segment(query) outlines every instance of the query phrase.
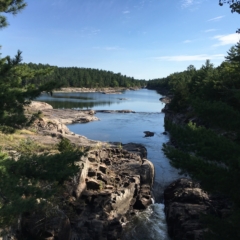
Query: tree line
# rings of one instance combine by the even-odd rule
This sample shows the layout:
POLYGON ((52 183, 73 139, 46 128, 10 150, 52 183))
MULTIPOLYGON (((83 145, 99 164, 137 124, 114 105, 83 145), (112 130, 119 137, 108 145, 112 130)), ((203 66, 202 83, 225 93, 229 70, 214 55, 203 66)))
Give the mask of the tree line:
POLYGON ((209 218, 206 227, 212 229, 213 234, 204 237, 207 239, 240 239, 240 231, 239 227, 240 219, 240 40, 236 45, 230 48, 225 59, 220 66, 216 67, 208 60, 197 70, 192 64, 183 72, 173 73, 165 78, 148 81, 147 88, 155 89, 168 95, 172 98, 168 110, 176 115, 181 114, 185 116, 185 122, 177 124, 169 120, 165 120, 165 128, 170 134, 174 147, 170 145, 164 144, 162 149, 170 160, 172 165, 182 170, 201 183, 202 187, 212 193, 224 196, 232 200, 233 208, 231 214, 227 217, 222 219, 214 218, 209 218))
POLYGON ((39 75, 32 78, 28 79, 28 82, 23 82, 29 84, 29 83, 33 84, 37 86, 37 85, 51 81, 55 81, 59 84, 64 87, 77 87, 81 88, 82 87, 91 88, 114 87, 127 87, 125 88, 134 87, 143 87, 147 84, 145 80, 139 80, 132 78, 134 77, 129 77, 120 73, 113 73, 112 71, 108 71, 96 69, 89 68, 69 67, 63 67, 51 66, 47 64, 39 64, 29 63, 24 65, 34 70, 48 69, 51 70, 51 74, 46 76, 39 75))

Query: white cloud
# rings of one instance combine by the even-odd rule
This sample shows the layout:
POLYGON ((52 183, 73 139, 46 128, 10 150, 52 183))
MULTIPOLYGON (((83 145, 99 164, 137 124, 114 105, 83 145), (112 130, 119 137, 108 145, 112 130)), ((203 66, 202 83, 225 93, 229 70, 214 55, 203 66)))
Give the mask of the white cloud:
POLYGON ((194 1, 192 0, 182 0, 182 6, 181 4, 182 8, 186 8, 192 5, 193 5, 194 1))
POLYGON ((124 14, 129 14, 131 12, 127 10, 122 12, 124 14))
POLYGON ((217 39, 218 41, 218 43, 213 46, 218 46, 229 45, 231 44, 232 45, 236 44, 240 39, 240 38, 239 34, 235 33, 231 34, 225 35, 218 35, 213 37, 213 39, 217 39))
POLYGON ((216 31, 216 29, 208 29, 204 31, 206 33, 216 31))
POLYGON ((220 60, 224 59, 224 54, 206 55, 208 54, 201 54, 199 55, 182 55, 168 56, 156 57, 153 59, 159 60, 174 61, 178 62, 187 61, 205 61, 206 59, 215 60, 220 60))
POLYGON ((189 43, 193 41, 190 40, 187 40, 183 41, 183 43, 189 43))
POLYGON ((201 4, 202 0, 182 0, 181 2, 181 6, 183 9, 186 8, 190 8, 190 10, 194 10, 198 9, 198 6, 197 5, 201 4))
POLYGON ((213 18, 206 21, 218 21, 224 17, 225 16, 220 16, 213 18))

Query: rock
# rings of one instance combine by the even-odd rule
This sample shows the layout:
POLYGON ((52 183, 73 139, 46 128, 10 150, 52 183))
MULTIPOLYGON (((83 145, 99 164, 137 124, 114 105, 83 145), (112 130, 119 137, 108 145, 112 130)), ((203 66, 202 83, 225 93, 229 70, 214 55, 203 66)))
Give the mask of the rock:
POLYGON ((27 108, 32 109, 39 111, 45 110, 48 109, 53 109, 53 107, 49 104, 44 102, 36 101, 31 101, 31 102, 27 108))
POLYGON ((96 110, 96 112, 107 113, 135 113, 135 111, 129 110, 96 110))
POLYGON ((47 110, 43 110, 42 112, 46 119, 47 119, 50 121, 54 121, 59 122, 63 124, 70 124, 78 122, 79 123, 84 123, 92 121, 96 121, 100 120, 96 117, 94 115, 95 112, 92 110, 85 110, 80 111, 71 109, 45 109, 47 110))
POLYGON ((49 208, 47 214, 38 212, 23 215, 21 225, 23 235, 23 239, 41 239, 40 236, 44 239, 61 239, 59 240, 82 239, 95 240, 99 239, 114 240, 121 239, 121 234, 123 229, 122 224, 126 222, 139 211, 147 208, 152 202, 152 195, 151 191, 154 175, 154 169, 153 164, 146 159, 141 157, 145 148, 139 144, 131 144, 124 145, 120 148, 112 147, 89 151, 77 164, 82 167, 77 176, 75 176, 70 180, 65 183, 65 189, 62 195, 58 194, 61 198, 58 202, 56 207, 49 208), (132 152, 126 151, 125 147, 132 150, 132 152), (110 164, 105 164, 105 162, 110 162, 110 164))
POLYGON ((172 98, 167 96, 163 97, 162 97, 158 100, 163 101, 161 102, 168 104, 166 103, 170 103, 172 98))
POLYGON ((150 137, 154 136, 154 132, 146 131, 144 131, 145 135, 145 137, 150 137))
POLYGON ((138 154, 143 160, 143 158, 147 158, 147 150, 143 145, 134 143, 128 143, 126 144, 122 144, 123 149, 131 153, 133 153, 138 154))
POLYGON ((151 188, 154 175, 154 168, 151 162, 141 157, 143 151, 137 143, 135 147, 133 143, 125 147, 136 151, 130 152, 124 149, 124 144, 121 149, 117 148, 104 148, 100 150, 92 150, 84 159, 84 168, 78 177, 79 181, 75 185, 73 190, 76 200, 73 204, 77 209, 79 201, 84 201, 84 208, 81 208, 81 218, 74 219, 73 229, 81 239, 104 239, 103 236, 108 236, 107 239, 120 239, 122 230, 121 221, 122 218, 130 218, 132 212, 144 209, 152 203, 151 199, 152 197, 151 188), (92 227, 93 219, 97 225, 92 227), (95 156, 95 161, 92 160, 95 156))
POLYGON ((117 93, 118 94, 123 93, 121 92, 127 89, 125 88, 110 88, 112 87, 104 88, 77 88, 70 87, 66 88, 61 88, 61 90, 57 90, 53 92, 102 92, 104 94, 112 93, 113 94, 117 93))
MULTIPOLYGON (((22 231, 30 239, 37 239, 40 235, 45 237, 45 239, 70 239, 79 239, 98 240, 96 239, 116 240, 121 238, 122 227, 122 223, 125 222, 140 210, 145 209, 151 202, 152 195, 151 191, 154 175, 154 168, 151 162, 146 159, 147 155, 147 151, 145 147, 139 144, 130 143, 128 144, 111 143, 106 144, 90 140, 85 137, 76 134, 72 135, 65 124, 74 120, 84 117, 88 117, 94 120, 93 111, 78 111, 69 109, 65 110, 53 109, 47 109, 42 111, 44 116, 35 121, 34 125, 40 134, 32 136, 33 140, 44 143, 56 144, 64 137, 70 140, 75 145, 89 150, 77 163, 81 168, 78 174, 64 183, 65 188, 61 196, 58 192, 57 208, 54 217, 50 219, 45 219, 46 213, 37 212, 30 215, 23 216, 22 225, 22 231), (41 221, 47 225, 40 224, 41 221)), ((130 110, 120 110, 123 112, 130 112, 130 110)))
POLYGON ((90 110, 89 113, 89 115, 94 115, 96 112, 94 110, 90 110))
POLYGON ((167 224, 168 224, 168 231, 169 235, 172 239, 199 240, 204 240, 204 234, 207 230, 204 225, 201 221, 201 216, 205 214, 211 214, 218 217, 223 217, 222 212, 227 212, 228 217, 231 209, 229 209, 230 204, 228 199, 221 197, 215 197, 210 195, 206 192, 201 189, 200 184, 189 179, 182 178, 175 181, 166 188, 164 192, 165 211, 167 224))

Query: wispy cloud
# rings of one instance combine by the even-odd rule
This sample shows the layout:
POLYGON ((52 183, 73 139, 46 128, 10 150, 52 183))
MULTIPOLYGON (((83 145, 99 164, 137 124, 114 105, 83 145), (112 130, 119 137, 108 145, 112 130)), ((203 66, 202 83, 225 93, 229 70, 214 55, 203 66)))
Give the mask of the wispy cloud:
POLYGON ((208 29, 203 32, 207 33, 210 32, 217 31, 217 29, 208 29))
POLYGON ((117 46, 107 46, 105 47, 94 47, 92 48, 98 50, 113 51, 122 50, 124 49, 117 46))
POLYGON ((115 50, 119 50, 120 48, 115 46, 111 47, 113 46, 107 46, 109 47, 105 47, 104 50, 111 51, 115 50))
POLYGON ((122 12, 124 14, 129 14, 131 12, 127 10, 122 12))
POLYGON ((181 8, 186 9, 184 8, 189 8, 190 10, 194 10, 198 9, 198 4, 199 6, 202 2, 202 0, 182 0, 181 3, 181 8))
POLYGON ((181 8, 182 7, 183 8, 187 8, 193 5, 194 1, 195 0, 182 0, 181 8))
POLYGON ((99 29, 95 29, 87 27, 82 28, 79 32, 80 33, 82 37, 91 37, 100 33, 102 31, 99 29))
POLYGON ((201 54, 199 55, 181 55, 169 56, 155 57, 154 59, 158 60, 167 61, 174 61, 178 62, 187 61, 205 61, 206 59, 215 60, 222 60, 224 58, 224 54, 219 54, 211 55, 205 54, 201 54))
POLYGON ((224 17, 225 16, 220 16, 213 18, 206 21, 218 21, 224 17))
POLYGON ((213 37, 213 39, 217 39, 218 41, 218 43, 212 46, 219 46, 228 45, 232 44, 233 45, 237 43, 240 39, 240 38, 239 34, 235 33, 234 34, 222 35, 218 35, 213 37))
POLYGON ((99 33, 101 30, 99 29, 95 29, 94 31, 93 29, 91 33, 95 35, 99 33))
POLYGON ((193 41, 190 40, 187 40, 183 41, 183 43, 189 43, 193 41))

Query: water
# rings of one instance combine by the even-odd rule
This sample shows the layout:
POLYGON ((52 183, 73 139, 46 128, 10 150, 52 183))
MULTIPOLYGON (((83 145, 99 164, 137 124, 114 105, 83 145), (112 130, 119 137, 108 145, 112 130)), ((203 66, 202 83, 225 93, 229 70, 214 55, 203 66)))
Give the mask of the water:
POLYGON ((168 160, 164 155, 162 151, 162 144, 167 142, 169 139, 167 135, 162 134, 164 131, 164 115, 161 111, 164 106, 164 104, 158 100, 162 96, 153 90, 142 89, 137 91, 126 91, 121 94, 84 93, 54 93, 53 97, 45 94, 41 96, 38 100, 48 102, 55 108, 70 108, 83 109, 104 110, 121 110, 126 109, 135 111, 137 113, 97 113, 96 116, 101 120, 84 124, 74 124, 68 126, 71 131, 89 138, 90 139, 108 142, 117 142, 126 143, 131 142, 143 144, 147 148, 148 158, 153 163, 155 167, 154 194, 156 203, 150 206, 147 210, 135 217, 133 221, 127 225, 125 229, 124 240, 140 239, 149 240, 168 240, 164 211, 164 206, 162 202, 162 195, 164 187, 174 180, 179 177, 178 171, 170 165, 168 160), (155 133, 153 137, 144 137, 144 131, 150 131, 155 133))

